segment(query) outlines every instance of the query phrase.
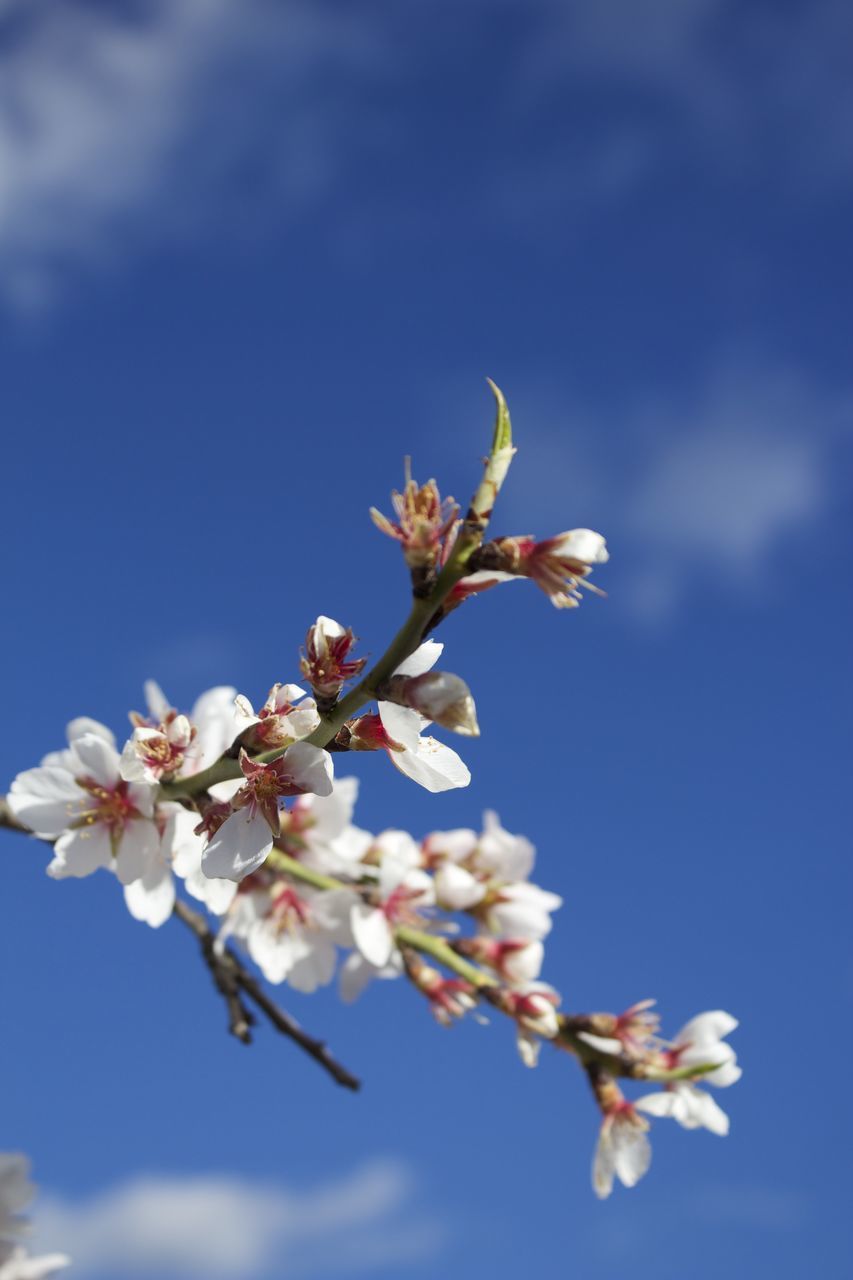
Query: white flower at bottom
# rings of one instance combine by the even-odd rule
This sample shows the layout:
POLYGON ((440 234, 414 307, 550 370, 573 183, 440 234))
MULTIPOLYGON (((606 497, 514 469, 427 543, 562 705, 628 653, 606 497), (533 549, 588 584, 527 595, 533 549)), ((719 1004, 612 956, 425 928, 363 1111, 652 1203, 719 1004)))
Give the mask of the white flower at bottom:
POLYGON ((57 1253, 32 1257, 28 1255, 25 1249, 19 1246, 13 1246, 7 1253, 7 1246, 0 1244, 0 1280, 47 1280, 72 1262, 67 1255, 57 1253))
POLYGON ((15 1243, 16 1237, 28 1229, 28 1222, 20 1215, 35 1195, 35 1188, 29 1178, 30 1161, 20 1153, 0 1153, 0 1280, 45 1280, 71 1261, 62 1253, 30 1258, 25 1249, 15 1243))
POLYGON ((595 1193, 600 1198, 607 1198, 611 1193, 616 1178, 626 1187, 633 1187, 648 1170, 651 1160, 651 1146, 647 1136, 648 1122, 636 1112, 633 1105, 623 1100, 616 1108, 605 1114, 602 1124, 594 1156, 592 1178, 595 1193))

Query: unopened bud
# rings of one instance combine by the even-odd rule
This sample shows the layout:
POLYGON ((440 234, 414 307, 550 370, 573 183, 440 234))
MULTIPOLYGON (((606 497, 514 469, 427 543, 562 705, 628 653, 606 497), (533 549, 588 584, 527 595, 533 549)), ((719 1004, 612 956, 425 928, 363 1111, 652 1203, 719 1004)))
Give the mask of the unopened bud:
POLYGON ((382 699, 413 709, 439 725, 464 736, 479 736, 475 705, 470 690, 464 680, 451 673, 430 671, 418 676, 393 676, 382 689, 382 699))
POLYGON ((366 664, 366 659, 349 659, 348 655, 356 642, 352 630, 344 627, 333 619, 321 615, 309 629, 305 643, 305 653, 300 662, 302 674, 311 684, 317 699, 335 699, 339 694, 345 682, 359 673, 366 664))

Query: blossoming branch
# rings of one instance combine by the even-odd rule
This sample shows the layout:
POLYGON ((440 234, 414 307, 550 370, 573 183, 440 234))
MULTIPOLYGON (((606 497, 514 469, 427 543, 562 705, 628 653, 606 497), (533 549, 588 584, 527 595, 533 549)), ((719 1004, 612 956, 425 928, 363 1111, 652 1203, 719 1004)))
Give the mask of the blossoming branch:
POLYGON ((145 687, 145 711, 130 713, 132 732, 120 746, 107 726, 84 717, 68 725, 66 745, 16 777, 0 810, 0 822, 53 845, 47 873, 56 880, 106 871, 119 881, 129 914, 156 929, 174 916, 192 930, 228 1011, 231 1032, 247 1043, 259 1013, 318 1061, 340 1083, 355 1089, 357 1079, 275 1002, 252 967, 269 983, 309 993, 337 978, 342 999, 353 1002, 373 979, 402 979, 445 1028, 484 1005, 507 1018, 524 1065, 535 1067, 543 1043, 577 1060, 603 1118, 592 1171, 595 1192, 607 1197, 616 1179, 631 1187, 649 1168, 649 1118, 670 1117, 685 1128, 727 1133, 728 1118, 704 1086, 727 1087, 741 1074, 727 1039, 737 1022, 722 1010, 700 1014, 673 1036, 663 1037, 652 1000, 641 1000, 620 1014, 567 1011, 556 988, 542 980, 545 941, 563 899, 533 882, 535 847, 487 811, 481 828, 435 831, 420 839, 403 830, 366 831, 353 823, 358 782, 336 773, 335 760, 348 752, 373 752, 430 793, 466 786, 471 776, 461 757, 431 727, 468 738, 479 734, 474 696, 461 677, 437 667, 445 647, 432 633, 472 596, 522 578, 534 582, 559 610, 578 606, 594 569, 609 560, 603 536, 578 528, 540 540, 528 535, 486 539, 492 512, 514 455, 508 407, 495 386, 496 428, 482 479, 464 515, 432 480, 419 486, 407 470, 403 492, 392 495, 393 516, 371 510, 374 524, 399 545, 411 575, 411 612, 378 662, 368 670, 352 628, 322 615, 309 627, 298 666, 300 683, 275 683, 261 706, 228 685, 206 691, 189 711, 177 709, 153 681, 145 687), (622 1090, 625 1080, 658 1086, 630 1100, 622 1090))

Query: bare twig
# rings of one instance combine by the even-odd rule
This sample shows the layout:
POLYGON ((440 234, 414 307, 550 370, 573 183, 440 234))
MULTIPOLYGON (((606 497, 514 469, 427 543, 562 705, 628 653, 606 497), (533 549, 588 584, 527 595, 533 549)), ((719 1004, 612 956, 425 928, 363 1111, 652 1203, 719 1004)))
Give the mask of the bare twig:
POLYGON ((215 935, 203 917, 179 899, 174 908, 174 915, 195 934, 200 946, 203 958, 216 986, 226 1003, 229 1019, 229 1031, 244 1043, 251 1044, 251 1028, 256 1022, 255 1015, 245 1006, 248 999, 261 1011, 276 1030, 293 1041, 329 1073, 336 1082, 353 1090, 360 1089, 360 1081, 333 1057, 324 1042, 311 1036, 287 1013, 270 998, 259 981, 251 974, 233 951, 229 947, 215 948, 215 935))
MULTIPOLYGON (((203 960, 227 1008, 230 1032, 244 1044, 251 1044, 251 1029, 258 1021, 246 1002, 251 1001, 266 1017, 275 1029, 293 1041, 329 1073, 336 1082, 353 1090, 360 1089, 360 1081, 332 1056, 325 1043, 311 1036, 267 995, 259 981, 250 973, 230 947, 215 947, 216 936, 203 916, 178 899, 173 909, 174 916, 190 929, 198 940, 203 960)), ((31 835, 31 831, 14 817, 4 796, 0 795, 0 827, 31 835)))

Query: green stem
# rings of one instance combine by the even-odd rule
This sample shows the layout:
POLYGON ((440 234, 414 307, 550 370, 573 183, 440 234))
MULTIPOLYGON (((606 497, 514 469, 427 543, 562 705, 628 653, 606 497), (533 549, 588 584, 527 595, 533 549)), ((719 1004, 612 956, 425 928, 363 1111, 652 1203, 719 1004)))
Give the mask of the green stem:
MULTIPOLYGON (((375 697, 378 689, 400 664, 416 650, 453 587, 464 577, 468 560, 482 542, 496 497, 504 480, 514 452, 511 439, 511 425, 505 400, 499 389, 489 381, 497 403, 496 421, 491 450, 486 462, 485 472, 448 558, 428 598, 414 601, 408 617, 381 658, 366 675, 322 720, 319 726, 305 741, 320 748, 327 746, 346 722, 375 697)), ((239 761, 229 756, 223 756, 207 769, 196 774, 160 785, 160 799, 167 800, 197 795, 214 785, 241 777, 239 761)), ((253 756, 256 762, 270 763, 284 753, 284 747, 253 756)))

